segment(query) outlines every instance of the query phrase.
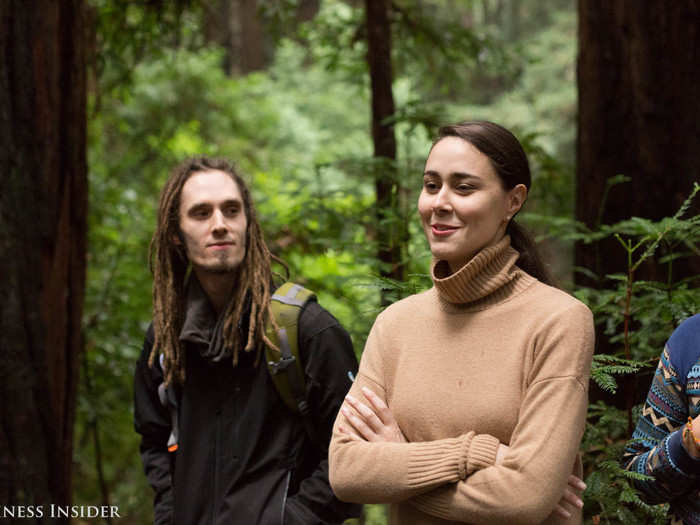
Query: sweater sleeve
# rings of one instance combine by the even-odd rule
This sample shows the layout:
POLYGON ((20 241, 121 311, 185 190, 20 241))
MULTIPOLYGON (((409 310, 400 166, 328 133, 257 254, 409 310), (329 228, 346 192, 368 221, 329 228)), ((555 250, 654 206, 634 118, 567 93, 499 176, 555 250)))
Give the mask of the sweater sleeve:
POLYGON ((627 446, 622 460, 624 469, 653 477, 649 480, 635 480, 634 484, 641 493, 642 498, 650 504, 668 502, 696 488, 700 477, 700 461, 689 455, 682 443, 682 428, 688 417, 688 401, 686 393, 686 379, 673 363, 670 349, 667 345, 662 354, 631 442, 627 446))
MULTIPOLYGON (((329 453, 330 481, 334 491, 341 500, 365 503, 384 503, 401 501, 445 484, 459 481, 479 469, 494 464, 499 443, 498 439, 487 434, 479 435, 469 432, 457 437, 426 442, 396 443, 355 441, 338 432, 338 425, 350 426, 343 414, 339 411, 334 427, 329 453)), ((386 402, 386 393, 383 380, 382 361, 378 345, 377 322, 370 333, 361 361, 359 373, 349 392, 359 399, 363 398, 360 388, 367 386, 386 402)))
POLYGON ((541 523, 552 511, 560 499, 573 468, 584 428, 587 406, 587 388, 594 343, 594 331, 591 313, 583 304, 578 303, 562 312, 554 312, 540 329, 536 338, 532 366, 524 392, 517 424, 513 432, 508 452, 502 464, 490 466, 461 481, 415 497, 409 502, 421 511, 448 520, 473 523, 493 523, 530 524, 541 523))

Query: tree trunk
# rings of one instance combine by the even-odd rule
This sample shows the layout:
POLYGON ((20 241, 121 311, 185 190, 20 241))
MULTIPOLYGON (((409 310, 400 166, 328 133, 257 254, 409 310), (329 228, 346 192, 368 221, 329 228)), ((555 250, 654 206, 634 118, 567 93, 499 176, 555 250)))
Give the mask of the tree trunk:
MULTIPOLYGON (((700 106, 697 102, 700 70, 700 0, 650 0, 643 2, 632 0, 579 0, 579 52, 578 73, 579 101, 576 218, 590 227, 595 227, 600 218, 602 224, 610 224, 636 215, 655 220, 674 214, 691 191, 693 181, 700 181, 700 164, 696 158, 700 147, 700 106), (600 212, 607 179, 618 174, 628 175, 633 181, 614 186, 610 191, 600 212)), ((626 273, 626 255, 614 239, 595 245, 577 245, 574 264, 590 269, 600 276, 610 273, 626 273)), ((685 260, 674 263, 675 279, 700 273, 700 261, 685 260)), ((649 263, 638 276, 661 280, 664 270, 649 263)), ((597 285, 582 275, 576 277, 578 284, 597 285)))
MULTIPOLYGON (((0 381, 0 501, 4 505, 68 504, 70 500, 73 426, 79 355, 81 348, 81 319, 84 295, 87 201, 85 49, 84 4, 79 0, 7 0, 0 3, 0 83, 0 161, 3 168, 3 190, 0 194, 0 297, 0 345, 2 349, 0 381)), ((45 517, 43 523, 54 522, 45 517)))
MULTIPOLYGON (((404 266, 402 261, 401 230, 404 226, 401 219, 400 192, 396 172, 397 146, 394 125, 385 121, 394 115, 395 109, 392 87, 393 82, 391 48, 391 26, 389 16, 390 4, 389 0, 366 0, 366 20, 368 44, 367 59, 371 83, 372 129, 375 162, 374 170, 378 251, 377 255, 380 262, 380 275, 387 278, 404 281, 404 266)), ((382 304, 386 305, 390 301, 386 293, 382 293, 382 304)))
MULTIPOLYGON (((644 2, 633 0, 579 0, 579 52, 578 71, 579 103, 576 198, 576 218, 593 229, 599 224, 610 224, 635 216, 657 220, 674 214, 691 191, 693 182, 700 180, 700 165, 696 159, 700 147, 700 105, 696 102, 700 80, 700 0, 648 0, 644 2), (612 187, 606 197, 606 180, 621 173, 633 180, 612 187)), ((592 270, 599 278, 589 278, 579 272, 575 277, 577 284, 599 287, 605 275, 615 273, 627 275, 627 254, 615 239, 607 239, 596 244, 576 245, 574 265, 592 270)), ((591 392, 593 399, 604 398, 629 411, 634 404, 642 400, 648 386, 648 378, 638 381, 630 376, 624 380, 618 395, 610 397, 595 389, 591 392)), ((673 282, 700 273, 700 262, 697 258, 673 261, 673 282)), ((649 259, 635 274, 636 279, 666 280, 668 268, 649 259)), ((610 353, 617 349, 600 330, 598 334, 597 352, 610 353)), ((691 213, 699 212, 696 204, 691 213)))
POLYGON ((271 59, 271 54, 268 49, 273 43, 265 32, 260 14, 258 10, 258 0, 208 0, 203 3, 204 12, 203 25, 205 29, 205 40, 221 45, 225 52, 222 66, 227 75, 232 76, 244 75, 251 72, 266 69, 271 59))

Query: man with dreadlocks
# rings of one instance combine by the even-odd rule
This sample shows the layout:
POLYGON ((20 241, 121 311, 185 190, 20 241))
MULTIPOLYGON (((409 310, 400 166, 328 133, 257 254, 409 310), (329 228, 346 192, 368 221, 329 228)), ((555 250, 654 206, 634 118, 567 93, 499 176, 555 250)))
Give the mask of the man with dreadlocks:
POLYGON ((157 228, 152 239, 150 259, 153 276, 153 317, 135 373, 135 427, 142 437, 140 450, 146 474, 155 491, 154 510, 156 524, 301 525, 342 523, 345 518, 359 514, 359 507, 337 501, 328 484, 327 448, 333 423, 357 366, 349 336, 336 320, 314 301, 307 301, 298 317, 298 347, 304 373, 306 396, 316 436, 310 436, 299 416, 288 409, 274 385, 262 356, 265 344, 275 346, 266 336, 266 324, 275 323, 270 307, 273 284, 270 253, 265 245, 248 188, 231 164, 220 160, 200 158, 186 161, 173 171, 162 192, 159 207, 157 228), (177 445, 167 446, 174 431, 178 434, 177 445))

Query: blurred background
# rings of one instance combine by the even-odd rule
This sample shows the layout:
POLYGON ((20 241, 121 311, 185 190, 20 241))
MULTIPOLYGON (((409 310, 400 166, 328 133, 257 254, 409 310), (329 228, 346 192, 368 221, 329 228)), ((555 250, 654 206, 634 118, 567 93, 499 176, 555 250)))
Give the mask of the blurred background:
MULTIPOLYGON (((697 285, 699 226, 697 200, 689 200, 698 177, 699 111, 695 96, 699 78, 691 63, 699 48, 696 2, 611 2, 587 0, 368 0, 141 0, 71 0, 40 15, 11 2, 3 8, 2 40, 7 44, 31 24, 63 35, 48 43, 27 42, 35 51, 7 53, 7 75, 21 87, 28 64, 45 64, 35 49, 57 50, 65 70, 78 71, 75 85, 59 74, 52 101, 75 100, 56 117, 55 137, 69 127, 85 139, 70 164, 39 163, 45 181, 66 176, 73 196, 72 215, 78 237, 73 252, 84 273, 84 307, 73 311, 73 336, 64 346, 70 372, 56 373, 57 360, 30 369, 55 376, 46 387, 64 392, 63 411, 45 410, 37 393, 37 411, 63 429, 64 447, 51 452, 47 474, 12 462, 27 431, 20 424, 7 426, 5 464, 12 465, 2 493, 18 503, 33 490, 16 481, 24 469, 51 494, 68 494, 74 504, 118 504, 121 525, 152 523, 152 495, 142 470, 133 424, 132 373, 151 314, 151 280, 147 255, 160 189, 172 167, 186 157, 201 154, 231 158, 250 184, 269 248, 289 264, 292 279, 310 288, 351 333, 358 358, 375 315, 390 302, 429 287, 430 254, 418 222, 416 203, 428 150, 439 124, 486 118, 512 129, 527 150, 534 176, 530 196, 520 220, 534 232, 560 285, 589 304, 597 317, 599 340, 587 433, 583 445, 586 461, 586 518, 589 523, 662 522, 663 508, 643 506, 617 463, 666 338, 681 319, 700 311, 697 285), (53 455, 70 451, 70 465, 53 455)), ((18 203, 3 202, 7 232, 28 228, 21 202, 34 206, 30 190, 18 188, 18 203)), ((54 210, 40 216, 50 257, 61 258, 54 230, 62 211, 59 198, 47 199, 54 210)), ((32 91, 22 94, 10 88, 14 119, 43 95, 32 91)), ((15 128, 8 132, 5 160, 15 167, 24 135, 15 128)), ((363 522, 374 525, 386 524, 386 508, 367 505, 363 522)), ((55 307, 60 310, 67 295, 81 302, 81 269, 55 307)), ((23 356, 5 357, 8 377, 23 356)), ((4 262, 7 275, 21 275, 15 261, 4 262)), ((3 313, 5 324, 17 323, 11 305, 3 313)), ((50 326, 58 325, 52 314, 38 308, 50 326)))

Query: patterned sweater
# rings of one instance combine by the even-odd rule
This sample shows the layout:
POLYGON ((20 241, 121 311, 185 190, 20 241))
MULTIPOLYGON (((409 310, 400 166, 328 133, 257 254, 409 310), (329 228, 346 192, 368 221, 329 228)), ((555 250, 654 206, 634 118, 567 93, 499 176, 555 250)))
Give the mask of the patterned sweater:
POLYGON ((566 293, 541 283, 514 265, 518 255, 506 237, 496 245, 484 249, 457 272, 442 280, 433 272, 434 288, 395 303, 379 315, 370 333, 351 392, 357 399, 364 399, 361 388, 367 386, 386 401, 409 443, 382 443, 353 441, 338 432, 338 424, 348 425, 342 412, 338 415, 329 452, 330 482, 339 499, 357 502, 389 502, 391 525, 445 525, 449 523, 500 524, 550 524, 575 525, 581 523, 581 513, 574 511, 570 521, 551 516, 571 473, 582 476, 578 451, 586 416, 588 379, 594 339, 592 316, 587 307, 566 293), (502 464, 494 464, 499 442, 510 446, 502 464))
POLYGON ((632 437, 639 440, 627 446, 623 459, 623 464, 627 470, 653 476, 653 480, 634 482, 644 500, 651 504, 670 502, 670 523, 700 524, 700 459, 695 459, 688 454, 682 442, 682 430, 689 417, 695 418, 700 412, 700 313, 686 320, 673 332, 663 351, 640 418, 632 437))

